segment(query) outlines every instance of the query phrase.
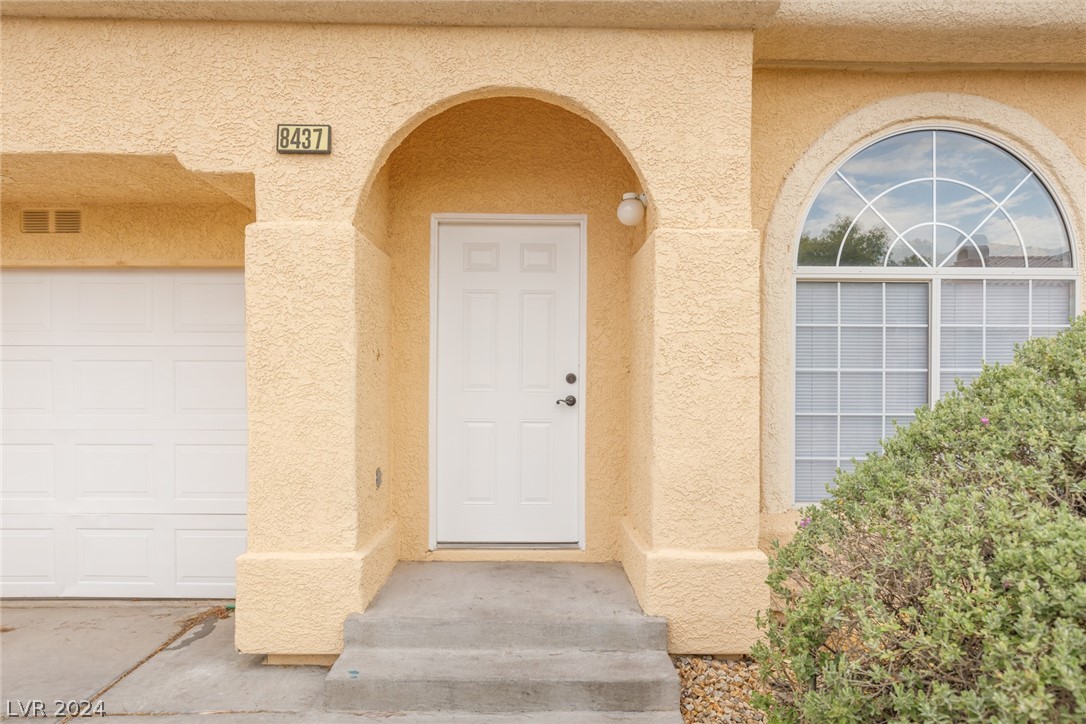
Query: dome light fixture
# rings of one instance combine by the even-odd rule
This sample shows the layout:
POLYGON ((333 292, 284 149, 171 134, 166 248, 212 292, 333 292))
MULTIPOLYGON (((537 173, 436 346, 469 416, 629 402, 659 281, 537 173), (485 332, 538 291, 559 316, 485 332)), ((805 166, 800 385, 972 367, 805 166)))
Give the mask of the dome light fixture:
POLYGON ((617 216, 620 222, 627 226, 635 226, 640 223, 644 216, 647 203, 646 194, 631 193, 624 193, 621 201, 617 209, 617 216))

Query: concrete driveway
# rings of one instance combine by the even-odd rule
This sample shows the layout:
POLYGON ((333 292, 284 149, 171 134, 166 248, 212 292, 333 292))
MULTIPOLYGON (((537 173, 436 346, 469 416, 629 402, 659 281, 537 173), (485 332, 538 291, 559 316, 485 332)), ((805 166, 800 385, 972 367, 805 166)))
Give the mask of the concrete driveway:
POLYGON ((302 715, 322 713, 324 667, 265 667, 260 656, 238 654, 234 648, 234 618, 221 607, 228 602, 174 602, 104 601, 86 602, 22 601, 3 603, 0 612, 0 705, 5 716, 15 715, 35 701, 43 701, 50 719, 56 708, 55 701, 101 700, 107 716, 152 715, 168 720, 189 720, 198 715, 222 715, 238 721, 240 714, 252 714, 254 720, 269 721, 269 715, 282 714, 286 720, 296 720, 302 715))
MULTIPOLYGON (((603 721, 657 721, 637 714, 617 717, 577 713, 492 715, 384 712, 350 713, 324 711, 325 668, 313 666, 284 667, 263 665, 261 656, 238 654, 234 647, 234 620, 224 601, 19 601, 0 603, 0 715, 15 718, 25 711, 38 720, 52 720, 58 701, 100 701, 107 717, 132 716, 159 722, 284 722, 307 721, 337 724, 376 722, 482 724, 486 723, 581 724, 603 721), (35 701, 43 702, 42 709, 35 709, 35 701)), ((94 719, 71 718, 75 722, 94 719)))

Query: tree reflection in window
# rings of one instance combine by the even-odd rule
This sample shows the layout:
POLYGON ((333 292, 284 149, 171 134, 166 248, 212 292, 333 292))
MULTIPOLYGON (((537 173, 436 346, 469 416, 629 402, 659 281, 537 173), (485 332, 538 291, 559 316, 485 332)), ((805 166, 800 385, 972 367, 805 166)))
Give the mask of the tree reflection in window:
POLYGON ((1071 267, 1069 237, 1053 198, 1037 177, 1021 162, 991 142, 958 131, 924 131, 903 133, 878 141, 850 158, 825 182, 808 214, 799 240, 798 266, 872 267, 1071 267))

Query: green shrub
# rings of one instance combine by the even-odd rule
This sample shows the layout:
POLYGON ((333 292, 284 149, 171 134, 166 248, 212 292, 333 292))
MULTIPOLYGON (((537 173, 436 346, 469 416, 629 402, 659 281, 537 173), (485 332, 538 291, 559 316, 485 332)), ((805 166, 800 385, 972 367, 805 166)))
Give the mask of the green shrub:
POLYGON ((806 509, 794 542, 776 551, 768 581, 781 610, 760 620, 767 637, 753 652, 772 695, 759 696, 757 703, 779 722, 866 721, 1086 721, 1086 317, 1057 338, 1032 340, 1018 351, 1014 365, 988 367, 974 382, 918 414, 914 423, 885 442, 885 450, 837 477, 833 498, 806 509))

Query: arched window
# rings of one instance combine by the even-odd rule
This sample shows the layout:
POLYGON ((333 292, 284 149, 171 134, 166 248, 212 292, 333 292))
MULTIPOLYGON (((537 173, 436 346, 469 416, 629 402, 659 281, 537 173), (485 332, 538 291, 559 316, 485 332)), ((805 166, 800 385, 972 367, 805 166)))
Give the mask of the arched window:
POLYGON ((990 141, 956 130, 922 129, 897 134, 872 143, 841 165, 825 182, 807 214, 799 240, 796 266, 795 501, 811 502, 825 497, 836 468, 851 469, 850 458, 863 458, 900 424, 908 424, 916 407, 927 405, 954 386, 955 379, 971 380, 985 362, 1010 362, 1015 344, 1034 336, 1051 335, 1070 325, 1076 281, 1068 228, 1044 182, 1020 160, 990 141))

